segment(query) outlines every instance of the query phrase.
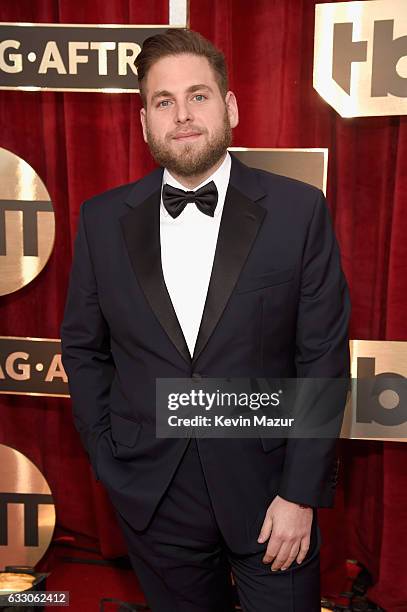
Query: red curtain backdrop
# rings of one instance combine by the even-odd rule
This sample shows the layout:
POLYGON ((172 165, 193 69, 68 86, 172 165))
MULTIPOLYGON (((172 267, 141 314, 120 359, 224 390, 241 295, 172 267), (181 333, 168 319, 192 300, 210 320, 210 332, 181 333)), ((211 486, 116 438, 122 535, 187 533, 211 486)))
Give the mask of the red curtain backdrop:
MULTIPOLYGON (((353 303, 351 338, 383 340, 407 340, 407 219, 405 214, 407 185, 407 117, 341 119, 312 88, 314 16, 315 0, 190 0, 190 26, 215 42, 225 53, 230 69, 230 84, 238 99, 241 119, 234 135, 234 146, 263 147, 329 147, 328 195, 353 303)), ((154 166, 143 142, 139 124, 140 97, 133 94, 53 93, 0 91, 0 145, 25 159, 42 177, 52 198, 56 214, 56 243, 48 265, 32 283, 14 294, 0 298, 0 335, 58 338, 62 316, 80 202, 98 192, 141 177, 154 166)), ((336 508, 319 513, 323 529, 323 582, 325 595, 343 588, 341 569, 345 558, 359 559, 373 573, 376 583, 369 596, 390 612, 407 611, 407 576, 405 554, 407 542, 407 444, 341 440, 342 466, 336 508)), ((66 399, 2 395, 0 399, 0 441, 22 451, 42 470, 50 485, 56 502, 58 527, 97 537, 105 557, 125 553, 103 486, 95 482, 72 422, 70 402, 66 399)), ((23 22, 157 24, 169 23, 167 0, 82 0, 78 3, 67 0, 1 0, 0 21, 23 22)))

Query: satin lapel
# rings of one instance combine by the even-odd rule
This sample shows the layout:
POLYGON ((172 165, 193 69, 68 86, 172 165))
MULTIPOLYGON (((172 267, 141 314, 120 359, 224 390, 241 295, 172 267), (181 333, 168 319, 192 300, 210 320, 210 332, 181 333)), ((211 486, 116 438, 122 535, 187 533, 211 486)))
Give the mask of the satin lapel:
MULTIPOLYGON (((226 196, 215 254, 213 267, 203 314, 193 356, 193 363, 197 360, 214 330, 225 308, 262 223, 267 210, 232 185, 232 176, 226 196)), ((247 174, 250 169, 245 168, 247 174)), ((233 159, 235 167, 237 162, 233 159)))
POLYGON ((131 263, 142 290, 154 313, 170 339, 184 359, 190 364, 191 358, 187 344, 178 320, 165 284, 161 261, 159 208, 160 204, 160 188, 139 203, 121 219, 122 228, 131 263))

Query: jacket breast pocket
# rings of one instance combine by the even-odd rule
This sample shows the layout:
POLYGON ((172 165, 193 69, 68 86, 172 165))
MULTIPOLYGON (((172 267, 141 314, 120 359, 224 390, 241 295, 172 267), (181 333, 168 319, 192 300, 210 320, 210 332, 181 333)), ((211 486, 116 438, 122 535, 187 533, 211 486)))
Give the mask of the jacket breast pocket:
POLYGON ((268 288, 289 282, 294 278, 294 271, 293 267, 288 269, 278 270, 274 270, 256 277, 246 278, 240 279, 236 287, 236 292, 239 294, 268 288))
POLYGON ((116 413, 112 412, 110 414, 111 428, 111 437, 115 444, 115 449, 114 456, 121 459, 132 458, 134 455, 134 448, 136 445, 139 438, 142 426, 137 422, 126 418, 116 413))

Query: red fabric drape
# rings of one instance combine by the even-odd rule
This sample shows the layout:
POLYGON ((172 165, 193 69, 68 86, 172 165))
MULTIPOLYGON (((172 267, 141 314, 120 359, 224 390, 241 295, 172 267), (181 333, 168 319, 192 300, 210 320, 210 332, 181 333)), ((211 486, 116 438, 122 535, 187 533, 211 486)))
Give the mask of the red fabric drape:
MULTIPOLYGON (((241 120, 233 138, 235 146, 270 147, 329 147, 328 195, 353 303, 351 338, 407 340, 407 265, 406 220, 403 209, 406 205, 407 172, 404 160, 407 152, 407 121, 405 117, 342 119, 312 89, 314 0, 190 0, 191 25, 224 50, 230 69, 230 83, 238 98, 241 120)), ((141 137, 138 115, 140 106, 138 95, 107 95, 87 93, 37 93, 0 91, 0 145, 25 158, 42 177, 52 197, 56 214, 56 241, 51 259, 39 277, 22 290, 0 299, 1 335, 58 337, 66 292, 72 246, 80 203, 87 197, 124 182, 137 179, 154 166, 141 137)), ((336 508, 320 512, 323 529, 323 592, 333 593, 342 587, 340 570, 346 557, 359 559, 373 572, 376 582, 370 596, 388 611, 399 612, 407 610, 407 576, 404 552, 407 542, 407 496, 404 485, 407 474, 407 445, 396 443, 341 441, 342 470, 336 508)), ((50 483, 57 505, 58 525, 98 537, 105 556, 124 552, 104 490, 94 480, 72 423, 69 400, 10 396, 1 396, 0 441, 18 448, 38 465, 50 483)), ((51 0, 35 3, 25 0, 1 0, 0 21, 18 21, 74 23, 168 23, 168 1, 115 0, 110 2, 51 0)))

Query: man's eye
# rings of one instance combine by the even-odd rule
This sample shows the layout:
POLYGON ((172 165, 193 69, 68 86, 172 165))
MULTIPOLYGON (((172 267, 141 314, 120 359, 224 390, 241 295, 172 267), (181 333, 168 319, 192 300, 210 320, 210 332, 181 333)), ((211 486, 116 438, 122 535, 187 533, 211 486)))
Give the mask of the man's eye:
POLYGON ((170 104, 170 100, 163 100, 159 102, 157 106, 160 107, 166 107, 170 104))
POLYGON ((199 102, 201 102, 205 100, 206 98, 206 96, 202 94, 197 94, 194 96, 194 100, 195 99, 199 102))

